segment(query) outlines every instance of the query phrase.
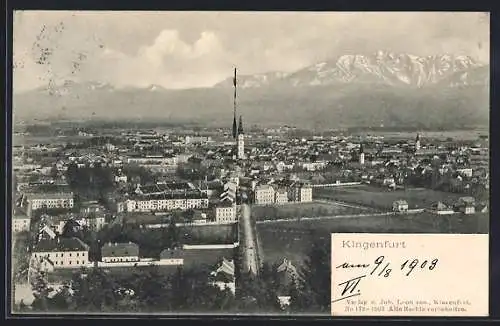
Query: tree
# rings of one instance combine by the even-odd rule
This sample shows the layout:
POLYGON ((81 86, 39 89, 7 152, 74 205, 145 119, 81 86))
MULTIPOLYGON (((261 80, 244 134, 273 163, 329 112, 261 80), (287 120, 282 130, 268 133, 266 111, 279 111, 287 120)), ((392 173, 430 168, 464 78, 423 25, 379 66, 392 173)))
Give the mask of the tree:
POLYGON ((330 274, 331 270, 330 261, 330 243, 325 237, 316 237, 318 240, 314 242, 312 247, 305 261, 304 267, 300 270, 301 278, 299 281, 299 285, 297 290, 292 291, 291 310, 298 312, 307 312, 324 313, 329 311, 330 307, 330 295, 331 290, 330 281, 330 274))
POLYGON ((49 311, 50 308, 49 295, 52 290, 48 285, 45 273, 40 271, 33 271, 33 275, 31 279, 31 285, 33 290, 34 300, 32 304, 33 310, 38 311, 49 311))

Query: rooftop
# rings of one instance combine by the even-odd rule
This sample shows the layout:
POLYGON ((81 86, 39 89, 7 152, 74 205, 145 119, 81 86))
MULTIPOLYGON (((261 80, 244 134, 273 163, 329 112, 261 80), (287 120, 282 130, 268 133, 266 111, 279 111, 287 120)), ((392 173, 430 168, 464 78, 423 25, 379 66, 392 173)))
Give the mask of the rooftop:
POLYGON ((139 256, 139 246, 134 243, 131 242, 127 243, 106 243, 101 249, 102 257, 130 257, 139 256))
POLYGON ((33 251, 36 252, 58 252, 79 251, 88 251, 90 247, 79 239, 74 237, 72 238, 64 238, 60 237, 52 240, 41 240, 36 246, 33 251))

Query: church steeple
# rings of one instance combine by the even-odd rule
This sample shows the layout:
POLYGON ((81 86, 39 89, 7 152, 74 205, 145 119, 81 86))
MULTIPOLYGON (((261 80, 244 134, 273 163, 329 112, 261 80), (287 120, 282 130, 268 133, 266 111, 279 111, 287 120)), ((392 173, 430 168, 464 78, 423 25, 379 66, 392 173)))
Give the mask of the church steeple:
POLYGON ((244 134, 243 126, 242 117, 240 114, 239 120, 238 131, 238 135, 240 134, 244 134))

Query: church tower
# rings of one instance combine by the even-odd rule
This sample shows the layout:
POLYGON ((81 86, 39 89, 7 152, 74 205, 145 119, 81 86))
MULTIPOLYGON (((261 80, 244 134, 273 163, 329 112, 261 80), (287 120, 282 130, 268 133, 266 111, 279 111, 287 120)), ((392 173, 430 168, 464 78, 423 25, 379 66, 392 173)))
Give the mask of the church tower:
POLYGON ((364 165, 365 161, 365 156, 363 143, 360 144, 359 157, 359 164, 364 165))
POLYGON ((417 150, 417 152, 420 148, 420 134, 417 133, 415 144, 415 150, 417 150))
POLYGON ((239 121, 238 129, 237 144, 237 158, 240 159, 244 159, 244 134, 243 127, 242 116, 240 116, 239 121))

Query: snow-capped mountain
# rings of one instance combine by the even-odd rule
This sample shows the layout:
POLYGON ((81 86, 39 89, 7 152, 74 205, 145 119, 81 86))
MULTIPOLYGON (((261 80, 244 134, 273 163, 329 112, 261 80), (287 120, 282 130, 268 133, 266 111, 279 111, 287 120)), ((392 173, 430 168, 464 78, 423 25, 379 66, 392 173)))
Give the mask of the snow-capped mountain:
MULTIPOLYGON (((290 73, 273 72, 251 75, 238 75, 238 84, 242 91, 238 93, 238 112, 244 116, 247 123, 267 124, 276 122, 314 127, 379 126, 382 120, 386 126, 414 126, 448 128, 489 123, 489 66, 481 64, 466 56, 450 55, 439 55, 424 57, 380 51, 369 55, 343 55, 330 61, 321 62, 290 73)), ((217 121, 230 124, 232 120, 232 75, 213 87, 189 89, 167 89, 158 85, 124 87, 101 82, 87 82, 65 81, 14 95, 13 102, 14 114, 18 120, 40 119, 146 119, 176 121, 217 121)))
MULTIPOLYGON (((422 57, 404 53, 396 53, 380 51, 368 55, 354 54, 343 55, 333 60, 317 63, 299 70, 293 73, 286 74, 272 73, 272 79, 266 74, 239 76, 239 86, 244 87, 260 87, 272 85, 287 86, 321 86, 339 83, 380 83, 393 86, 399 86, 422 87, 435 84, 454 76, 460 77, 456 74, 484 66, 468 56, 458 55, 436 55, 422 57)), ((460 84, 459 80, 450 80, 450 86, 460 84)), ((228 86, 230 81, 226 80, 216 86, 228 86)))

